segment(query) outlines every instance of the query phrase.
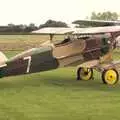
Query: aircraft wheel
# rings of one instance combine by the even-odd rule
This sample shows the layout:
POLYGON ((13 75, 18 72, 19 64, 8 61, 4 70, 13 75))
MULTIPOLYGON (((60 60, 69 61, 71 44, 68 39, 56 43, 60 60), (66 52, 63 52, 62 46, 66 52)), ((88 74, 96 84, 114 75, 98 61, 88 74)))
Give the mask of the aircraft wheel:
POLYGON ((117 71, 114 69, 107 69, 109 70, 104 70, 102 74, 102 77, 103 83, 111 85, 113 85, 117 83, 119 79, 119 75, 117 71))
POLYGON ((93 78, 93 69, 91 68, 84 68, 80 67, 77 71, 77 80, 85 80, 85 81, 89 80, 93 78))

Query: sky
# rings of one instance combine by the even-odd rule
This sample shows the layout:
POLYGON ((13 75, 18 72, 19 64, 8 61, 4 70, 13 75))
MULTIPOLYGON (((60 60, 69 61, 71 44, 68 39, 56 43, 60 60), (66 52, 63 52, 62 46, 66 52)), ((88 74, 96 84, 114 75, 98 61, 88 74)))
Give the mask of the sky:
POLYGON ((29 25, 30 23, 34 23, 37 25, 43 24, 44 23, 49 19, 66 22, 67 23, 69 24, 75 20, 81 19, 85 19, 88 15, 89 17, 93 11, 98 12, 103 12, 107 11, 116 12, 120 14, 120 0, 0 0, 0 25, 6 25, 10 23, 17 24, 25 24, 29 25))

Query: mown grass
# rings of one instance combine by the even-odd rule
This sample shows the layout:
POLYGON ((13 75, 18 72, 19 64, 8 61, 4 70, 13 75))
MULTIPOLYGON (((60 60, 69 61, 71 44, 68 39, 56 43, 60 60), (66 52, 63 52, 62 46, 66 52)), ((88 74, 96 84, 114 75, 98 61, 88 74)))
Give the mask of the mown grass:
MULTIPOLYGON (((48 35, 0 35, 0 43, 5 43, 12 42, 10 43, 19 42, 34 42, 32 43, 37 42, 43 42, 49 40, 50 36, 48 35)), ((65 37, 61 35, 55 35, 53 38, 53 40, 57 40, 55 39, 60 40, 61 40, 65 37)))
POLYGON ((118 48, 114 50, 113 53, 113 58, 116 60, 120 60, 120 48, 118 48))
POLYGON ((40 120, 57 120, 55 119, 62 120, 60 119, 67 120, 65 119, 71 120, 75 119, 76 120, 92 120, 111 119, 109 120, 116 119, 120 119, 119 112, 120 107, 120 103, 119 84, 115 86, 110 86, 104 85, 100 79, 100 75, 97 73, 95 73, 95 80, 87 81, 76 81, 75 78, 75 73, 74 68, 63 68, 65 69, 60 69, 52 71, 27 75, 18 76, 14 77, 2 78, 0 82, 0 119, 4 120, 8 119, 13 120, 35 120, 33 119, 40 120))
MULTIPOLYGON (((41 43, 42 43, 49 40, 50 39, 49 35, 0 35, 0 50, 5 51, 13 50, 14 51, 26 50, 34 47, 40 47, 41 43)), ((58 35, 53 37, 53 41, 59 40, 63 40, 64 36, 58 35)))

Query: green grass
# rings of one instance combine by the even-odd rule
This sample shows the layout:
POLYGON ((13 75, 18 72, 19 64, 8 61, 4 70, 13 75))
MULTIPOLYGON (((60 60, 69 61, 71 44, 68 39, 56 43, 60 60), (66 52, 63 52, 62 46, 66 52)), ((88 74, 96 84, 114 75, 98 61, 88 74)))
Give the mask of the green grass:
POLYGON ((4 51, 3 53, 9 58, 10 58, 22 52, 23 51, 4 51))
POLYGON ((30 41, 28 40, 42 39, 47 39, 50 37, 46 35, 0 35, 0 41, 8 41, 6 42, 11 41, 20 41, 18 40, 22 41, 27 40, 30 41))
POLYGON ((5 119, 16 120, 51 120, 57 120, 55 119, 62 120, 60 119, 67 120, 65 119, 72 120, 92 120, 111 119, 109 120, 116 119, 120 119, 119 112, 120 106, 120 102, 119 85, 114 86, 112 87, 102 84, 102 82, 98 76, 100 75, 96 73, 95 74, 95 80, 87 81, 75 81, 75 75, 72 68, 68 69, 67 68, 63 69, 60 69, 52 71, 41 73, 26 75, 14 77, 2 78, 0 82, 0 117, 1 120, 7 120, 5 119))
MULTIPOLYGON (((39 41, 45 41, 49 40, 49 35, 0 35, 0 43, 4 42, 8 43, 9 42, 20 42, 18 41, 25 42, 23 41, 27 42, 25 41, 30 42, 34 42, 35 41, 36 43, 37 39, 39 41)), ((57 40, 55 39, 60 40, 61 40, 65 37, 61 35, 55 35, 53 38, 53 40, 57 40)))
POLYGON ((120 60, 120 49, 115 49, 117 50, 114 50, 113 54, 113 58, 117 60, 120 60))
MULTIPOLYGON (((14 51, 26 50, 34 47, 40 47, 41 43, 42 43, 49 40, 49 38, 50 40, 49 35, 0 35, 0 50, 5 51, 13 50, 14 51)), ((63 40, 63 36, 59 35, 55 36, 54 35, 53 41, 59 40, 63 40)))
MULTIPOLYGON (((119 112, 120 108, 120 83, 114 86, 108 86, 102 83, 100 74, 96 72, 94 72, 95 78, 95 80, 85 81, 77 81, 75 80, 76 76, 75 72, 75 68, 61 68, 61 69, 33 74, 10 77, 7 77, 1 78, 0 83, 0 120, 102 120, 119 120, 120 118, 119 112)), ((8 57, 12 56, 20 51, 15 51, 13 52, 5 52, 8 57)), ((116 51, 114 56, 115 58, 119 55, 116 51)))

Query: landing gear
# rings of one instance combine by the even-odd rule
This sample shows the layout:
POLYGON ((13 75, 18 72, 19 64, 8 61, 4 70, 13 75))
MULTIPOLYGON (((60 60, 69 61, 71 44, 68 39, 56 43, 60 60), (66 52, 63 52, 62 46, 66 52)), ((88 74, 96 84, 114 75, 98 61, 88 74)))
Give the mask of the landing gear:
MULTIPOLYGON (((105 69, 102 73, 102 80, 104 84, 113 85, 117 83, 119 79, 119 74, 117 70, 115 69, 105 69)), ((79 69, 78 67, 77 74, 77 80, 82 80, 87 81, 93 79, 93 69, 92 68, 88 68, 80 67, 79 69)))
POLYGON ((79 69, 78 67, 77 74, 77 80, 85 80, 85 81, 89 80, 93 78, 93 69, 91 68, 84 68, 80 67, 79 69))
POLYGON ((117 71, 114 69, 106 69, 108 70, 104 70, 102 74, 102 77, 103 83, 111 85, 113 85, 117 83, 119 79, 119 75, 117 71))

